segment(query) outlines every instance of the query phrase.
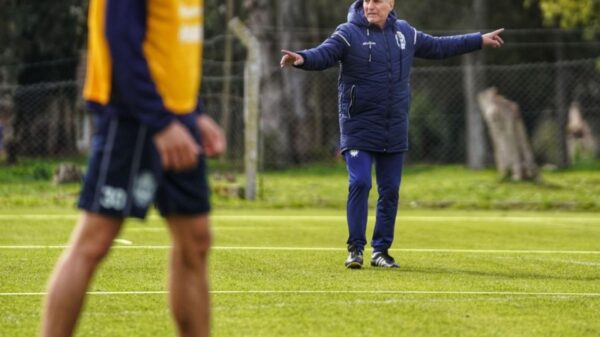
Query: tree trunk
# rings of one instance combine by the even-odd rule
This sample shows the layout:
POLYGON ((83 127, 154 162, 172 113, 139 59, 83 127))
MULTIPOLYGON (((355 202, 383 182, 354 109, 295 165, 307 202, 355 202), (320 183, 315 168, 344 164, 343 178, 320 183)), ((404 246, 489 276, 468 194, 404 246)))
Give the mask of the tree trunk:
POLYGON ((569 110, 569 120, 567 128, 567 139, 569 158, 572 163, 576 162, 579 160, 585 160, 596 159, 596 153, 599 147, 591 128, 587 121, 584 118, 580 106, 577 102, 573 102, 569 110))
POLYGON ((263 145, 263 152, 262 156, 265 160, 264 165, 275 167, 282 167, 290 163, 290 149, 285 119, 290 117, 282 109, 281 100, 283 96, 281 78, 279 68, 279 44, 268 28, 273 26, 274 14, 272 2, 268 0, 245 0, 244 5, 248 13, 247 25, 254 35, 259 38, 261 47, 261 69, 262 73, 261 88, 261 110, 260 117, 261 141, 263 145))
MULTIPOLYGON (((230 135, 231 111, 231 106, 230 102, 232 65, 233 57, 233 37, 231 33, 226 33, 225 38, 224 54, 223 75, 224 81, 221 96, 221 106, 222 110, 221 117, 221 126, 226 136, 230 135)), ((233 17, 235 4, 233 0, 226 0, 226 22, 229 23, 233 17)), ((219 160, 223 163, 227 160, 227 153, 223 153, 219 160)), ((231 139, 227 139, 228 143, 231 144, 231 139)))
POLYGON ((538 168, 534 161, 533 153, 529 142, 519 108, 517 104, 498 94, 496 88, 490 88, 480 93, 478 96, 480 106, 492 138, 497 169, 499 174, 504 178, 508 178, 517 181, 530 181, 538 179, 538 168))
POLYGON ((556 33, 556 47, 555 51, 556 55, 556 61, 555 98, 556 113, 559 133, 558 136, 558 159, 559 161, 558 166, 561 168, 565 168, 569 166, 569 159, 567 147, 567 137, 568 111, 566 95, 567 91, 565 87, 565 72, 563 67, 564 53, 562 42, 560 35, 556 33))
MULTIPOLYGON (((307 131, 312 131, 311 138, 315 148, 321 149, 328 146, 324 142, 324 120, 321 95, 322 95, 322 90, 320 86, 308 84, 309 91, 307 101, 307 107, 309 112, 312 116, 310 125, 307 131)), ((321 27, 319 20, 319 16, 317 11, 308 11, 307 18, 309 27, 309 34, 310 38, 308 42, 311 46, 317 45, 321 42, 321 38, 318 27, 321 27)), ((315 8, 310 2, 309 4, 310 8, 315 8)))
MULTIPOLYGON (((291 160, 295 163, 305 162, 308 158, 310 149, 312 144, 308 118, 306 110, 305 90, 306 74, 302 71, 295 71, 291 69, 285 69, 282 73, 282 82, 284 95, 282 105, 286 111, 282 111, 287 117, 288 141, 290 145, 291 155, 291 160)), ((304 1, 290 0, 284 0, 279 2, 278 25, 278 31, 280 31, 280 43, 285 49, 296 50, 303 48, 297 37, 293 35, 292 28, 303 25, 304 13, 304 1)))
POLYGON ((87 64, 87 51, 84 50, 80 52, 79 58, 79 62, 76 73, 77 97, 75 104, 75 111, 74 115, 76 119, 75 130, 75 134, 77 150, 78 152, 83 153, 87 152, 91 148, 93 124, 90 112, 87 111, 82 93, 85 80, 87 64))

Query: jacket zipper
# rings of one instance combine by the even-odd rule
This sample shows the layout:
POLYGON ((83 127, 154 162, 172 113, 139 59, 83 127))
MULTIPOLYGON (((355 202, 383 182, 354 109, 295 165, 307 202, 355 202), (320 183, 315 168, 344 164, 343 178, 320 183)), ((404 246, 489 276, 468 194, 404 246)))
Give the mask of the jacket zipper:
POLYGON ((351 114, 355 99, 356 91, 356 85, 352 85, 350 92, 350 101, 348 109, 348 116, 350 120, 352 118, 352 114, 351 114))
POLYGON ((385 42, 386 54, 387 58, 388 74, 388 84, 389 88, 388 97, 388 104, 386 110, 386 126, 385 143, 384 152, 387 152, 389 145, 390 123, 391 115, 391 102, 389 101, 392 94, 391 90, 393 89, 392 80, 393 82, 392 75, 392 67, 391 61, 392 63, 390 47, 388 40, 388 38, 386 35, 384 30, 383 33, 383 39, 385 42))

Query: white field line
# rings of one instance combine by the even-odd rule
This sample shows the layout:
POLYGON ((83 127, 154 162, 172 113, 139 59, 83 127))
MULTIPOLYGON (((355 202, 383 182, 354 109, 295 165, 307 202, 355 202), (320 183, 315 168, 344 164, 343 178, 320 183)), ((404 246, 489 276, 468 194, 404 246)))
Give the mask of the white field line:
MULTIPOLYGON (((456 253, 489 254, 519 254, 570 255, 600 255, 600 251, 561 250, 512 250, 490 249, 455 249, 421 248, 390 248, 390 252, 425 253, 456 253)), ((335 247, 256 247, 216 246, 211 249, 219 251, 305 251, 328 252, 346 252, 347 248, 335 247)), ((43 250, 64 249, 68 248, 68 245, 2 245, 0 250, 43 250)), ((114 249, 129 250, 166 250, 172 247, 168 245, 149 245, 141 246, 129 245, 123 246, 115 244, 114 249)), ((367 247, 366 251, 372 250, 367 247)))
POLYGON ((600 268, 600 263, 584 261, 565 260, 555 260, 556 262, 570 264, 578 265, 583 266, 595 267, 600 268))
MULTIPOLYGON (((529 292, 507 291, 429 291, 407 290, 372 290, 364 291, 358 290, 354 291, 336 290, 216 290, 209 293, 216 295, 259 295, 282 294, 311 295, 309 294, 353 294, 376 295, 380 294, 401 295, 443 295, 466 296, 503 296, 546 297, 600 297, 600 293, 580 293, 558 292, 529 292)), ((168 291, 100 291, 96 292, 92 291, 87 293, 89 295, 108 296, 131 295, 167 295, 168 291)), ((0 293, 0 297, 15 297, 38 296, 44 296, 48 293, 42 292, 26 292, 18 293, 0 293)))
MULTIPOLYGON (((547 216, 542 217, 526 216, 509 216, 495 215, 473 216, 446 216, 442 215, 438 216, 422 216, 400 215, 396 218, 401 221, 441 221, 445 222, 452 221, 467 221, 471 222, 488 221, 521 222, 541 222, 551 224, 558 222, 591 222, 600 223, 600 216, 587 216, 573 217, 572 215, 568 217, 564 216, 553 217, 547 216)), ((307 216, 300 215, 211 215, 211 219, 218 221, 261 221, 263 222, 278 221, 345 221, 346 217, 342 215, 307 216)), ((0 214, 0 220, 7 219, 12 219, 16 220, 21 219, 47 221, 45 220, 77 219, 79 215, 73 214, 35 214, 31 215, 17 214, 0 214)), ((147 218, 154 220, 160 219, 160 216, 152 215, 147 218)), ((369 221, 375 220, 375 216, 370 216, 369 221)))
MULTIPOLYGON (((250 231, 273 230, 284 230, 289 231, 289 227, 281 226, 260 226, 249 225, 245 226, 212 226, 212 231, 250 231)), ((165 232, 168 230, 165 225, 161 227, 127 227, 125 230, 128 232, 165 232)), ((303 225, 296 228, 306 231, 307 230, 328 230, 329 228, 325 226, 307 226, 303 225)))
MULTIPOLYGON (((474 221, 476 222, 493 220, 511 222, 544 222, 552 224, 558 221, 573 222, 586 222, 591 221, 600 224, 600 216, 596 217, 591 216, 571 217, 548 217, 516 216, 489 215, 481 216, 446 216, 442 215, 438 216, 418 216, 404 215, 400 214, 395 218, 400 221, 441 221, 445 222, 452 221, 474 221)), ((246 220, 267 221, 339 221, 346 222, 346 215, 312 216, 280 215, 275 216, 249 215, 250 216, 240 215, 214 215, 210 217, 215 220, 230 221, 242 221, 246 220)), ((374 221, 376 216, 368 216, 369 221, 374 221)))

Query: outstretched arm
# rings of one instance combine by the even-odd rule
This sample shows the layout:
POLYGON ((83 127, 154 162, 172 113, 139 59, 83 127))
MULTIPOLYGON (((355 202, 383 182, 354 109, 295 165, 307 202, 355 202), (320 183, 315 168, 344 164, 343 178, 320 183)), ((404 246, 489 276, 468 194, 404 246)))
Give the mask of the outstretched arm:
POLYGON ((489 47, 498 48, 502 46, 504 42, 500 35, 505 30, 502 28, 490 33, 484 34, 477 33, 461 35, 437 37, 429 35, 420 31, 416 31, 416 35, 415 44, 416 42, 415 56, 422 58, 433 59, 441 59, 463 54, 475 51, 487 46, 489 47))
POLYGON ((279 65, 282 67, 293 66, 305 70, 317 71, 326 69, 336 64, 342 59, 346 49, 350 47, 349 31, 341 25, 336 30, 331 37, 330 37, 317 47, 296 52, 292 52, 287 50, 282 50, 283 55, 279 65))
POLYGON ((287 66, 300 66, 304 64, 304 58, 299 54, 286 50, 280 50, 283 54, 280 64, 281 68, 283 68, 287 66))
POLYGON ((504 28, 502 28, 492 32, 482 35, 483 45, 486 46, 490 46, 493 48, 500 48, 504 44, 504 40, 502 39, 500 35, 504 30, 504 28))

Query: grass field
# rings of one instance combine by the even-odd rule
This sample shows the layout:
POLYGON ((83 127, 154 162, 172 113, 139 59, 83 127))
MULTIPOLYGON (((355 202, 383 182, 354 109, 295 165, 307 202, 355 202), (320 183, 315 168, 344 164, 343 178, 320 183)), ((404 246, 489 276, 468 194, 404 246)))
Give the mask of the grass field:
MULTIPOLYGON (((600 212, 600 160, 577 165, 568 170, 553 170, 541 172, 541 182, 502 182, 493 169, 477 171, 470 170, 458 165, 408 166, 404 172, 400 196, 402 209, 531 210, 600 212)), ((346 204, 347 174, 343 163, 332 163, 327 165, 316 165, 275 172, 262 172, 259 177, 259 201, 254 201, 225 197, 214 192, 213 201, 216 209, 229 208, 255 209, 260 208, 327 208, 344 209, 346 204)), ((0 207, 73 207, 79 190, 79 184, 53 185, 50 181, 58 161, 24 160, 20 165, 4 167, 0 163, 0 207)), ((375 206, 377 195, 374 181, 370 201, 371 208, 375 206)), ((225 182, 215 180, 213 173, 211 181, 215 189, 225 182)), ((234 186, 244 186, 243 177, 239 176, 234 186)), ((218 168, 213 168, 211 172, 216 172, 218 168)))
MULTIPOLYGON (((343 210, 311 209, 246 209, 242 210, 216 210, 213 223, 215 242, 210 266, 213 336, 582 336, 599 337, 600 332, 600 216, 596 213, 519 212, 444 210, 403 210, 399 216, 393 254, 403 267, 398 270, 384 270, 367 267, 361 270, 344 270, 346 228, 343 210)), ((120 238, 132 244, 117 244, 95 278, 77 336, 175 336, 169 316, 165 291, 168 236, 159 219, 153 215, 146 223, 130 221, 120 238)), ((71 208, 34 208, 2 207, 0 211, 0 337, 34 336, 38 328, 40 306, 49 274, 67 240, 77 215, 71 208)))

